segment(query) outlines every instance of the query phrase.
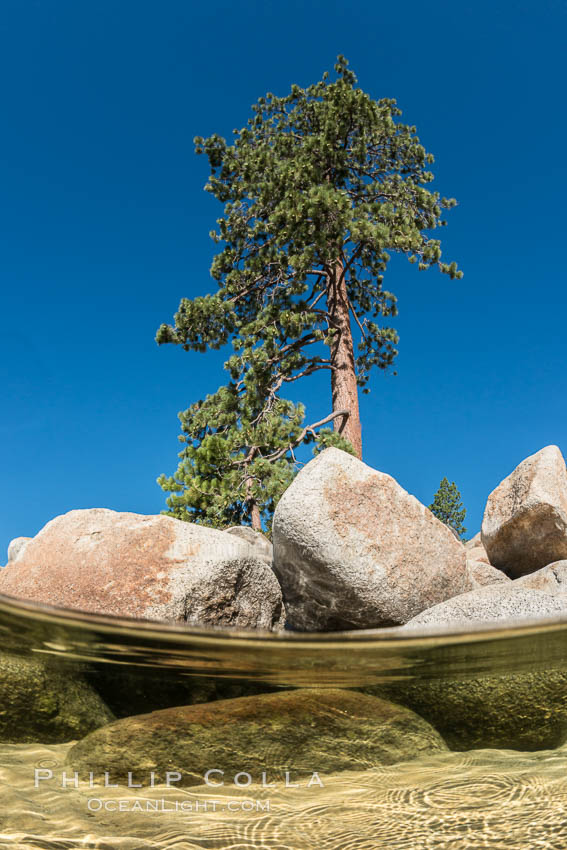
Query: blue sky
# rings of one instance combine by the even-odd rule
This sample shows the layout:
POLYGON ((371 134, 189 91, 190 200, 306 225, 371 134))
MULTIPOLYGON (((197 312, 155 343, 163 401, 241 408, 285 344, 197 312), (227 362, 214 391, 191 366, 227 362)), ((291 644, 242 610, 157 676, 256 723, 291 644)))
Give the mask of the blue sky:
MULTIPOLYGON (((248 118, 250 105, 267 90, 285 94, 292 83, 310 84, 344 52, 365 89, 376 97, 395 97, 435 159, 436 188, 460 201, 443 234, 446 258, 458 260, 466 276, 455 283, 434 271, 420 274, 406 262, 394 263, 386 285, 400 296, 398 376, 376 375, 362 406, 365 461, 395 476, 403 486, 428 505, 443 475, 457 482, 467 508, 469 532, 478 530, 487 494, 524 457, 553 442, 567 454, 566 275, 564 264, 567 124, 565 113, 567 6, 565 0, 385 2, 354 0, 347 6, 329 0, 216 2, 101 0, 97 2, 4 0, 0 16, 1 121, 0 146, 0 278, 2 289, 2 380, 0 554, 15 535, 33 535, 52 517, 73 508, 101 506, 144 513, 160 512, 165 499, 154 478, 176 467, 178 412, 224 381, 219 354, 191 354, 153 342, 158 325, 171 319, 181 297, 208 292, 214 246, 207 236, 222 208, 202 190, 208 174, 206 160, 193 154, 192 137, 216 132, 228 136, 248 118)), ((325 383, 316 381, 298 390, 313 420, 329 411, 329 394, 325 383)))

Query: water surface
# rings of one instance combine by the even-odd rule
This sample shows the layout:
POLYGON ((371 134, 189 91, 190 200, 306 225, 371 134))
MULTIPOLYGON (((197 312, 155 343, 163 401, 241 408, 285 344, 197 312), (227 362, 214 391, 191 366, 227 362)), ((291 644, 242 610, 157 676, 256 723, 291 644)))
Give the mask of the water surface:
MULTIPOLYGON (((321 772, 320 783, 287 788, 282 782, 265 789, 256 775, 248 787, 237 788, 228 776, 224 787, 195 786, 188 788, 144 783, 142 788, 90 786, 86 778, 61 788, 61 771, 73 772, 64 762, 75 738, 58 744, 43 739, 0 742, 0 848, 112 848, 118 850, 161 848, 320 850, 430 850, 567 848, 567 749, 563 751, 563 710, 567 711, 567 687, 563 693, 563 674, 567 672, 567 626, 560 621, 466 634, 403 637, 394 631, 320 637, 316 636, 217 634, 64 613, 0 600, 0 627, 4 657, 41 660, 67 677, 79 676, 107 696, 117 717, 191 701, 208 701, 248 693, 292 687, 344 687, 378 691, 432 682, 455 686, 472 680, 513 686, 523 676, 538 693, 535 709, 526 706, 526 720, 518 719, 518 742, 507 740, 507 746, 460 748, 452 741, 452 750, 369 770, 354 769, 337 774, 321 772), (533 709, 558 732, 557 746, 540 749, 522 747, 533 709), (53 780, 37 782, 36 770, 53 772, 53 780)), ((6 696, 0 710, 5 715, 13 710, 6 696)), ((13 737, 18 737, 18 715, 13 716, 13 737)))

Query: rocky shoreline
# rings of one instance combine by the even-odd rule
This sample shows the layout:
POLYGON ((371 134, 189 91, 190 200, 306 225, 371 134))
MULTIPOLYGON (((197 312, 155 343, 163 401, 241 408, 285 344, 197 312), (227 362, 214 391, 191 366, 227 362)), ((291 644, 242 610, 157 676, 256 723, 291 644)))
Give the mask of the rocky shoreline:
MULTIPOLYGON (((567 614, 567 468, 558 447, 549 446, 524 461, 489 495, 481 532, 465 544, 393 479, 337 449, 329 448, 304 467, 282 498, 274 515, 273 542, 246 527, 217 531, 163 516, 144 516, 101 509, 72 511, 51 521, 33 538, 18 538, 10 544, 8 566, 0 572, 0 593, 57 606, 124 617, 220 628, 315 631, 400 627, 402 632, 516 621, 567 614)), ((185 679, 180 687, 155 689, 150 703, 140 696, 132 670, 123 669, 118 687, 114 678, 67 670, 53 660, 4 655, 0 672, 0 695, 6 706, 6 723, 0 723, 0 740, 51 743, 79 740, 67 757, 73 769, 82 769, 97 756, 99 773, 111 765, 118 774, 127 763, 142 771, 165 760, 190 785, 198 781, 206 764, 224 761, 234 771, 245 754, 254 770, 303 767, 298 753, 311 751, 330 772, 388 764, 433 750, 493 747, 538 750, 564 745, 567 740, 567 673, 562 670, 450 676, 450 668, 439 678, 385 682, 372 687, 278 690, 244 681, 230 691, 185 679)))
POLYGON ((264 535, 244 526, 221 531, 163 516, 145 516, 102 509, 76 510, 51 520, 34 538, 17 538, 10 544, 6 569, 0 570, 0 593, 57 606, 117 616, 200 625, 270 630, 329 631, 403 626, 407 628, 554 615, 567 609, 567 479, 565 462, 558 447, 549 446, 523 461, 488 497, 481 531, 466 544, 392 478, 338 449, 328 448, 303 468, 278 503, 273 522, 273 546, 264 535))

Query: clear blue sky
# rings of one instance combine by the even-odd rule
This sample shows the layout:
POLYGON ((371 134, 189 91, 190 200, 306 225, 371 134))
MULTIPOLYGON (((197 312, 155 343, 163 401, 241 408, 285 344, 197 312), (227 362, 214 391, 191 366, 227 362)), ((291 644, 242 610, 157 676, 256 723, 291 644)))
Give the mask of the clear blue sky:
MULTIPOLYGON (((435 159, 436 188, 460 201, 443 233, 446 257, 459 261, 466 278, 456 283, 434 271, 420 274, 406 262, 393 264, 387 286, 400 296, 398 377, 377 374, 362 408, 366 462, 393 475, 427 505, 444 474, 457 482, 467 507, 469 532, 477 531, 488 492, 525 456, 552 442, 567 452, 566 275, 563 254, 566 221, 565 106, 567 7, 565 0, 499 0, 407 2, 309 0, 217 2, 100 0, 88 4, 71 0, 3 0, 0 16, 1 125, 0 140, 0 275, 3 301, 0 554, 13 536, 35 534, 51 517, 76 507, 102 506, 145 513, 160 512, 165 500, 154 478, 176 467, 178 411, 224 381, 219 355, 190 354, 153 343, 158 324, 171 319, 181 297, 207 292, 214 246, 207 236, 222 208, 202 190, 208 174, 206 160, 193 154, 192 137, 242 127, 257 96, 313 82, 344 52, 364 88, 377 97, 395 97, 435 159)), ((328 388, 316 382, 302 389, 310 419, 329 412, 328 388)))

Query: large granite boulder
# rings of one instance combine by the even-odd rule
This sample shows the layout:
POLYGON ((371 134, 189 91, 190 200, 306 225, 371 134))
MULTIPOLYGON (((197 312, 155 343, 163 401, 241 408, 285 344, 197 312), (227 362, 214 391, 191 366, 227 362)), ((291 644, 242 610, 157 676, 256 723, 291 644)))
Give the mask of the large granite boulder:
POLYGON ((467 571, 470 582, 469 590, 474 590, 484 586, 505 583, 511 584, 511 579, 506 574, 492 566, 484 560, 472 560, 467 556, 467 571))
POLYGON ((335 689, 302 689, 232 699, 201 705, 184 706, 121 719, 86 737, 70 750, 67 761, 73 770, 92 772, 99 782, 107 771, 113 782, 126 783, 129 771, 139 783, 154 770, 157 782, 164 780, 165 770, 178 772, 180 785, 202 785, 208 771, 213 770, 210 781, 231 783, 235 775, 251 775, 253 782, 260 782, 264 771, 268 782, 282 780, 288 771, 292 782, 305 782, 315 772, 321 775, 347 770, 362 770, 409 760, 447 749, 440 735, 426 722, 405 708, 365 694, 335 689))
POLYGON ((466 549, 472 549, 482 545, 481 532, 477 532, 473 537, 464 543, 466 549))
POLYGON ((515 580, 513 585, 527 589, 533 589, 540 590, 550 593, 567 593, 567 560, 562 560, 548 565, 541 569, 515 580))
POLYGON ((80 738, 97 728, 113 721, 115 717, 98 695, 81 676, 54 662, 4 654, 0 654, 0 742, 26 742, 61 743, 80 738))
POLYGON ((13 539, 10 543, 8 547, 8 563, 16 561, 23 552, 27 543, 33 538, 21 536, 13 539))
POLYGON ((483 562, 487 564, 491 564, 485 549, 482 545, 479 545, 474 547, 466 549, 466 555, 467 559, 472 561, 483 562))
POLYGON ((403 627, 406 631, 428 627, 439 627, 446 628, 468 626, 472 624, 512 622, 539 619, 543 617, 555 617, 567 615, 567 597, 555 596, 540 590, 522 588, 512 581, 478 588, 440 603, 418 614, 403 627))
POLYGON ((16 561, 0 572, 0 593, 57 606, 110 615, 202 625, 268 629, 283 627, 284 613, 280 588, 272 570, 250 552, 249 544, 232 535, 165 516, 145 516, 102 509, 72 511, 49 522, 21 551, 16 561))
POLYGON ((276 509, 273 522, 274 568, 282 587, 290 627, 303 631, 367 628, 405 623, 419 612, 468 589, 465 549, 449 529, 415 498, 409 494, 390 476, 372 469, 354 457, 336 448, 328 448, 306 465, 283 495, 276 509))
POLYGON ((567 558, 567 472, 564 460, 558 446, 549 446, 526 459, 489 495, 482 524, 482 540, 491 564, 504 571, 513 579, 535 571, 554 561, 567 558))
POLYGON ((474 537, 464 543, 466 551, 466 556, 468 560, 475 561, 481 561, 486 563, 490 563, 490 561, 481 540, 481 534, 479 531, 474 537))
POLYGON ((226 529, 227 533, 235 536, 243 540, 250 545, 251 549, 257 557, 264 561, 267 565, 272 566, 273 560, 273 547, 271 542, 263 533, 255 531, 250 526, 234 526, 226 529))

